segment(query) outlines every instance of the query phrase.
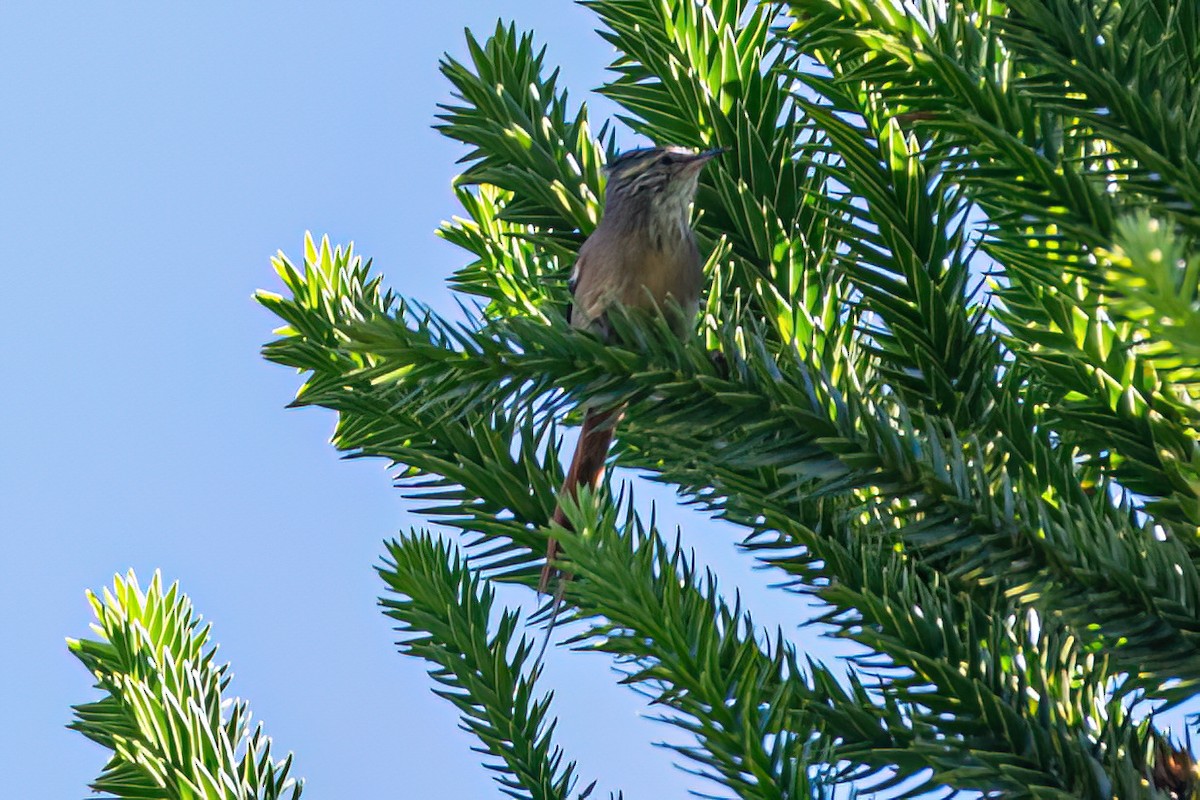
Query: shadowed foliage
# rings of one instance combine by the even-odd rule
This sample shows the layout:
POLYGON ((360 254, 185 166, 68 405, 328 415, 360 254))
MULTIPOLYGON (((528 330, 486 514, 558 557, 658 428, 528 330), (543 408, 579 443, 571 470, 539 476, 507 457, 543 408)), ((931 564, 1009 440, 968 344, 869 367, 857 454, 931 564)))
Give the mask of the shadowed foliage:
MULTIPOLYGON (((576 533, 555 529, 571 580, 564 599, 581 647, 611 653, 672 723, 696 736, 681 755, 736 797, 817 797, 852 788, 901 798, 948 790, 1036 798, 1190 797, 1191 759, 1152 725, 1150 714, 1193 698, 1200 676, 1200 494, 1197 200, 1200 196, 1200 9, 1186 2, 1082 0, 800 0, 782 5, 716 0, 585 0, 617 54, 602 93, 622 109, 593 135, 585 106, 573 106, 530 35, 501 24, 485 42, 469 37, 469 61, 442 63, 457 98, 444 108, 439 129, 468 147, 457 189, 465 211, 441 232, 470 255, 451 285, 478 300, 452 321, 381 289, 378 275, 347 251, 308 241, 303 266, 277 259, 287 292, 259 296, 285 323, 265 357, 307 373, 296 402, 338 411, 337 448, 394 462, 398 480, 431 520, 465 533, 460 550, 438 545, 450 583, 487 594, 488 582, 532 583, 559 483, 558 425, 575 423, 578 403, 627 405, 613 460, 677 487, 681 499, 745 529, 741 546, 785 576, 785 589, 817 597, 827 630, 866 649, 847 674, 798 656, 783 631, 761 631, 678 546, 607 489, 570 508, 576 533), (606 158, 643 142, 733 149, 703 174, 694 212, 710 282, 694 341, 676 342, 660 319, 616 315, 620 346, 606 346, 564 324, 565 277, 577 248, 599 218, 606 158)), ((392 542, 384 575, 405 608, 422 607, 422 655, 438 667, 457 644, 435 632, 447 624, 486 626, 471 602, 435 605, 396 577, 432 555, 425 534, 392 542)), ((493 649, 527 662, 506 615, 493 649)), ((505 787, 535 791, 519 765, 506 760, 505 787)), ((523 748, 550 748, 546 725, 525 728, 523 748)), ((482 702, 468 686, 455 703, 482 702)))

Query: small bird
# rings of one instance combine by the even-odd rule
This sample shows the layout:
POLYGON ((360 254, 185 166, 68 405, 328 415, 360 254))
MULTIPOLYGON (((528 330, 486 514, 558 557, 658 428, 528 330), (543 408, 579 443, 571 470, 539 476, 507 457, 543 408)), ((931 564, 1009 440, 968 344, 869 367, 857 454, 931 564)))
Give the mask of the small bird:
MULTIPOLYGON (((671 297, 680 311, 668 314, 668 325, 682 339, 692 332, 703 283, 702 259, 690 223, 690 210, 701 168, 725 148, 697 152, 674 146, 633 150, 620 155, 605 168, 608 176, 604 217, 580 248, 569 284, 573 299, 567 318, 574 328, 591 331, 612 344, 614 336, 606 314, 612 305, 666 311, 671 297)), ((602 481, 608 449, 624 409, 588 410, 562 490, 574 497, 581 484, 597 489, 602 481)), ((553 575, 558 542, 550 539, 538 591, 545 593, 553 575)), ((568 523, 560 505, 554 512, 553 521, 566 528, 568 523)))

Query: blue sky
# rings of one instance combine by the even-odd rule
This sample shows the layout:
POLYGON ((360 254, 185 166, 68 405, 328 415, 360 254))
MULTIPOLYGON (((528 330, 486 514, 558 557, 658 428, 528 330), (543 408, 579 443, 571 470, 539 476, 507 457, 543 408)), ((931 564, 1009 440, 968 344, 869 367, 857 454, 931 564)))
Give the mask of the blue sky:
MULTIPOLYGON (((250 299, 256 287, 279 288, 267 261, 277 248, 298 259, 304 230, 356 245, 398 290, 449 312, 455 304, 443 281, 464 256, 433 236, 438 223, 457 212, 450 186, 460 148, 431 129, 436 103, 449 98, 436 64, 443 51, 463 55, 463 27, 486 34, 500 15, 537 32, 576 100, 592 100, 610 55, 587 11, 569 2, 459 0, 437 3, 8 3, 1 12, 0 239, 5 245, 6 376, 0 398, 5 441, 0 461, 0 528, 5 534, 10 576, 0 584, 0 625, 7 657, 0 661, 8 723, 0 727, 8 797, 80 798, 104 761, 104 751, 66 728, 70 704, 92 699, 89 676, 64 648, 64 637, 86 635, 91 613, 83 594, 133 567, 145 582, 156 568, 190 594, 234 668, 234 693, 246 697, 280 749, 293 751, 309 797, 499 797, 449 705, 433 697, 422 663, 396 655, 393 632, 374 604, 382 587, 373 572, 384 540, 416 524, 379 462, 341 462, 328 444, 334 418, 318 411, 286 411, 299 379, 257 355, 274 321, 250 299)), ((562 742, 586 779, 642 797, 681 797, 696 784, 650 742, 679 737, 669 729, 641 718, 643 700, 616 685, 610 664, 599 656, 558 651, 549 655, 546 684, 555 690, 562 742)), ((689 541, 746 591, 763 622, 796 622, 804 616, 797 600, 761 588, 766 580, 733 555, 731 531, 677 512, 689 541)))

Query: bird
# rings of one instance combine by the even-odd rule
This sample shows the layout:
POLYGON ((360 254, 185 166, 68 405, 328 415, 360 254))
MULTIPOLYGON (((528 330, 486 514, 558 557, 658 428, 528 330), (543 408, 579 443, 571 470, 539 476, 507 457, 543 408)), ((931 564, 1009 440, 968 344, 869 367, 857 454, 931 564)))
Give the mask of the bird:
MULTIPOLYGON (((598 224, 581 246, 569 280, 572 302, 568 309, 568 323, 574 328, 591 332, 609 344, 616 344, 607 311, 615 305, 663 313, 670 328, 682 340, 693 332, 704 279, 701 254, 689 219, 701 169, 726 148, 715 148, 698 152, 681 146, 662 146, 625 151, 606 165, 605 210, 598 224)), ((571 463, 559 494, 575 497, 580 486, 599 487, 602 481, 609 447, 625 409, 587 409, 571 463)), ((539 593, 545 593, 554 575, 559 543, 551 537, 539 583, 539 593)), ((564 528, 570 526, 559 502, 551 519, 564 528)))

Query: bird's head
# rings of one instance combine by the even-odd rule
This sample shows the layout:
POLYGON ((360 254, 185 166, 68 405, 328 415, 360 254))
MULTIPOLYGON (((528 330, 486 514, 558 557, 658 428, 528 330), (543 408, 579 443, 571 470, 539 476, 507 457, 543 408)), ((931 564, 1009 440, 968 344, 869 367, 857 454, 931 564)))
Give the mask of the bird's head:
POLYGON ((623 208, 642 214, 659 212, 664 213, 676 213, 686 210, 694 195, 700 170, 711 159, 723 152, 726 148, 716 148, 698 152, 682 147, 671 146, 631 150, 618 156, 605 167, 608 178, 606 194, 607 214, 623 208))

